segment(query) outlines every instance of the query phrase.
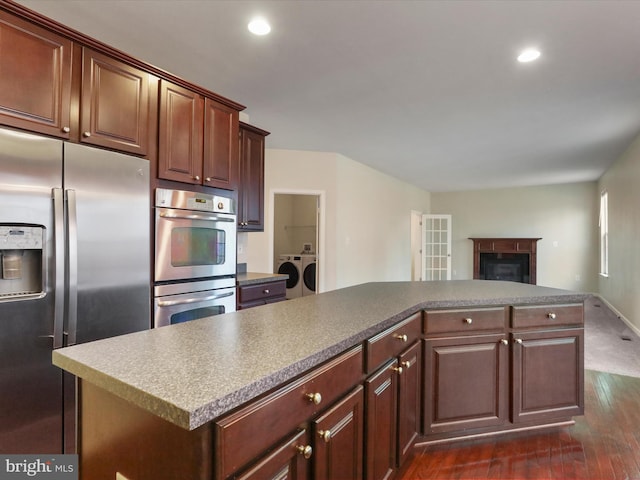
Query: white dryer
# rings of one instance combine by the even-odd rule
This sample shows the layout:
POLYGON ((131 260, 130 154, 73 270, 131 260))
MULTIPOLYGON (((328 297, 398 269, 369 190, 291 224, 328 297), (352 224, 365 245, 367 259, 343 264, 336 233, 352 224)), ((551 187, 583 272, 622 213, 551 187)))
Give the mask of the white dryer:
POLYGON ((315 255, 301 255, 302 259, 302 295, 312 295, 316 293, 316 277, 317 260, 315 255))
POLYGON ((286 282, 286 298, 289 299, 297 298, 302 296, 302 259, 300 255, 287 254, 279 255, 278 270, 278 274, 287 274, 289 277, 286 282))

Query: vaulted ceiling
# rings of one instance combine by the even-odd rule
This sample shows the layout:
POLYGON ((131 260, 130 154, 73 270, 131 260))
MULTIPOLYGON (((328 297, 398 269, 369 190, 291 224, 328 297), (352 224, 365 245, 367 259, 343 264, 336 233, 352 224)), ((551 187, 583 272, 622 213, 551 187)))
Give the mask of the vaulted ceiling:
POLYGON ((640 1, 492 1, 346 0, 342 1, 86 0, 18 0, 23 5, 145 61, 247 106, 250 122, 271 132, 266 147, 335 152, 433 192, 588 181, 596 179, 617 159, 640 132, 640 1), (258 13, 271 22, 272 32, 262 38, 247 32, 247 22, 258 13), (520 63, 515 60, 520 50, 534 45, 543 53, 536 62, 520 63))

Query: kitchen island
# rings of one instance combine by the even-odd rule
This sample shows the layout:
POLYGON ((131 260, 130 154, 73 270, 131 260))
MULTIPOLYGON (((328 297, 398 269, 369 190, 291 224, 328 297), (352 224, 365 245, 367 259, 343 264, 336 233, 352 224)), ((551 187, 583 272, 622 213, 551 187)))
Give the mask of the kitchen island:
MULTIPOLYGON (((378 478, 378 473, 398 466, 402 454, 397 439, 395 445, 369 441, 374 426, 382 423, 377 415, 393 409, 390 420, 403 405, 401 374, 424 367, 426 378, 418 372, 408 400, 414 397, 421 412, 407 413, 414 425, 410 443, 414 443, 416 434, 459 435, 459 431, 439 427, 454 422, 421 422, 422 410, 432 408, 429 378, 443 373, 433 369, 432 358, 445 365, 454 350, 432 344, 474 333, 475 345, 467 361, 492 359, 495 376, 489 403, 478 410, 482 420, 469 428, 478 434, 570 420, 570 416, 581 413, 581 392, 575 391, 576 405, 560 408, 560 415, 544 415, 514 426, 514 414, 505 413, 509 405, 507 379, 508 371, 507 350, 486 346, 487 340, 514 350, 513 358, 520 358, 527 335, 542 328, 544 338, 555 338, 542 352, 533 354, 530 364, 540 366, 548 356, 567 355, 573 365, 565 371, 578 377, 570 384, 582 390, 582 303, 589 295, 520 283, 470 280, 441 282, 390 282, 365 284, 261 307, 56 350, 52 362, 80 378, 80 414, 79 447, 82 478, 115 478, 116 471, 127 479, 166 478, 225 478, 244 471, 248 478, 261 478, 273 462, 306 472, 306 458, 315 455, 313 478, 323 478, 318 456, 334 437, 313 424, 348 399, 354 421, 348 445, 368 431, 365 451, 353 453, 353 477, 378 478), (385 466, 375 464, 376 450, 393 449, 385 466), (429 324, 429 312, 450 312, 454 317, 442 317, 429 324), (396 375, 373 388, 381 372, 396 375), (293 459, 281 460, 291 451, 301 453, 293 459), (413 361, 400 358, 412 348, 413 361), (471 327, 470 332, 456 333, 460 325, 471 327), (309 432, 325 435, 320 443, 309 432), (547 319, 538 324, 537 310, 547 319), (432 351, 435 357, 422 357, 422 352, 432 351), (558 328, 565 336, 557 340, 558 328), (388 391, 390 397, 375 396, 388 391)), ((394 441, 403 427, 388 419, 385 431, 376 434, 394 441)), ((536 380, 526 388, 540 386, 536 380)), ((537 397, 532 399, 533 404, 543 401, 537 397)))

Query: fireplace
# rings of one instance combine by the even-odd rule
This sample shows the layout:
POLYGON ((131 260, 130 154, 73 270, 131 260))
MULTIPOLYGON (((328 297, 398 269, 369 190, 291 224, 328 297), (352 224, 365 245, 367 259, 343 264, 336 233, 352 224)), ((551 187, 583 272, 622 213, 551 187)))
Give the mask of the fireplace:
POLYGON ((523 283, 536 284, 536 250, 537 242, 541 238, 470 238, 474 243, 474 257, 473 278, 478 279, 511 281, 523 283))

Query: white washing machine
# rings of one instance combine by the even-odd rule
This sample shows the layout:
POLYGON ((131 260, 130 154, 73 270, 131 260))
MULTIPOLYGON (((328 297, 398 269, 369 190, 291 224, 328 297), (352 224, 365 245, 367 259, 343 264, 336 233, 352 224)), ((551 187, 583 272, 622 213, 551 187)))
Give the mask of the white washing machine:
POLYGON ((316 293, 316 277, 317 260, 315 255, 308 255, 304 254, 306 255, 301 255, 302 259, 302 295, 312 295, 316 293))
POLYGON ((302 296, 302 259, 301 255, 285 254, 279 256, 278 269, 278 274, 287 274, 289 277, 286 282, 286 298, 289 299, 297 298, 302 296))

